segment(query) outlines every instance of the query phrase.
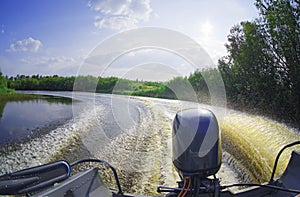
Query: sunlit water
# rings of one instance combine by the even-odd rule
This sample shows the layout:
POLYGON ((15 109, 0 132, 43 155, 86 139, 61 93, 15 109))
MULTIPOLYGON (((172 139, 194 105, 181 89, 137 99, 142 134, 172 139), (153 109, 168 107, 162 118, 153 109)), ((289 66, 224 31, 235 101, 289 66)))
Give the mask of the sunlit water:
MULTIPOLYGON (((229 152, 242 164, 256 182, 264 182, 269 180, 277 154, 282 147, 292 142, 300 140, 300 135, 299 131, 290 128, 284 125, 264 117, 250 115, 233 111, 229 111, 223 123, 222 122, 223 141, 229 152)), ((284 152, 280 158, 276 173, 276 175, 280 175, 287 166, 292 150, 300 151, 300 146, 291 148, 284 152)))
MULTIPOLYGON (((175 186, 179 178, 177 173, 172 164, 172 148, 171 144, 172 122, 176 112, 181 109, 195 107, 199 104, 169 100, 121 96, 109 95, 86 93, 79 93, 75 94, 63 92, 41 92, 39 93, 73 97, 81 102, 73 103, 74 117, 70 120, 66 121, 64 125, 49 132, 44 136, 23 144, 16 150, 13 147, 0 155, 1 173, 9 172, 58 159, 64 158, 70 161, 85 157, 94 157, 108 161, 116 168, 121 178, 121 184, 126 192, 145 194, 154 194, 158 185, 175 186)), ((223 153, 223 164, 217 175, 223 184, 252 181, 250 177, 255 181, 264 175, 256 175, 256 171, 263 171, 265 177, 269 176, 269 172, 264 169, 269 169, 276 154, 277 149, 283 145, 300 138, 298 133, 288 128, 269 120, 228 110, 227 115, 220 122, 224 138, 223 153), (259 165, 252 167, 245 164, 253 159, 259 165), (257 151, 266 149, 275 147, 274 151, 269 152, 257 151), (257 118, 267 122, 258 122, 257 118), (257 140, 258 137, 268 142, 257 140), (283 132, 282 127, 286 129, 283 132), (270 159, 270 162, 264 162, 270 159)), ((202 105, 201 107, 209 108, 217 114, 219 109, 202 105)), ((282 159, 287 162, 287 156, 282 159)))

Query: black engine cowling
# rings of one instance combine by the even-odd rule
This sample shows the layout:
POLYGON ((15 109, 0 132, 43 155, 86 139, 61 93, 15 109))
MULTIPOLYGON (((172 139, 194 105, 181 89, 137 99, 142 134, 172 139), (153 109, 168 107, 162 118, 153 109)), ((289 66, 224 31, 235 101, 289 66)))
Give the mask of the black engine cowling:
POLYGON ((221 143, 220 133, 218 123, 216 118, 214 114, 210 111, 206 109, 188 109, 186 110, 180 111, 177 113, 173 122, 173 163, 178 170, 184 175, 197 175, 204 178, 211 175, 215 174, 219 169, 221 165, 222 152, 221 143))

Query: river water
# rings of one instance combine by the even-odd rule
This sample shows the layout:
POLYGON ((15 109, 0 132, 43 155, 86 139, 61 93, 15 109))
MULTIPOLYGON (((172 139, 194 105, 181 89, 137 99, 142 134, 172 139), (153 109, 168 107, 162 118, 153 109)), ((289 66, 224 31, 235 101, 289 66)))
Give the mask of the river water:
MULTIPOLYGON (((180 179, 172 163, 172 121, 177 111, 188 108, 201 107, 208 108, 218 114, 220 109, 194 103, 172 100, 88 93, 54 92, 34 92, 40 94, 47 94, 72 98, 82 102, 73 102, 73 118, 44 135, 17 146, 7 147, 6 151, 0 153, 1 173, 9 172, 63 158, 72 161, 85 157, 94 157, 108 161, 117 169, 123 186, 126 192, 146 194, 154 194, 158 185, 176 186, 176 181, 180 179)), ((263 180, 269 176, 269 171, 264 172, 265 168, 269 170, 278 149, 283 145, 300 138, 299 133, 280 124, 261 117, 252 116, 229 110, 225 116, 219 119, 223 134, 223 164, 217 175, 220 179, 222 184, 257 181, 263 180), (247 164, 251 159, 258 160, 253 167, 247 164), (257 139, 265 137, 265 141, 257 139), (263 150, 270 148, 269 152, 263 150), (253 171, 260 171, 254 174, 253 171), (283 141, 281 136, 285 136, 283 141)), ((282 171, 288 160, 287 154, 280 169, 282 171)))
POLYGON ((51 96, 46 97, 42 96, 41 98, 30 99, 18 101, 13 101, 5 102, 3 110, 4 111, 0 110, 0 147, 8 143, 12 143, 20 141, 28 140, 33 137, 45 133, 50 130, 57 125, 61 124, 72 117, 72 99, 68 98, 55 97, 51 96))

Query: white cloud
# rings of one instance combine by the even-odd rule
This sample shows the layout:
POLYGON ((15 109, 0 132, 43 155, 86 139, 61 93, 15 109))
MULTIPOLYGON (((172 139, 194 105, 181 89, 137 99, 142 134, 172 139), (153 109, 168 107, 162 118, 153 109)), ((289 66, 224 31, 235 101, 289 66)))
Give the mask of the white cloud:
POLYGON ((136 22, 132 20, 130 20, 126 17, 120 17, 116 16, 116 17, 105 18, 101 18, 97 17, 94 24, 97 28, 105 28, 117 30, 126 29, 132 28, 136 26, 136 22))
POLYGON ((25 52, 37 52, 41 49, 42 45, 42 44, 40 40, 36 40, 31 37, 28 38, 23 40, 18 41, 15 43, 11 44, 9 49, 6 51, 13 52, 20 52, 18 51, 25 52))
POLYGON ((131 28, 136 26, 139 22, 144 21, 148 21, 152 12, 152 9, 150 5, 150 0, 120 0, 116 1, 112 0, 92 0, 87 4, 90 8, 100 13, 100 15, 96 17, 94 25, 99 28, 106 28, 118 30, 131 28))

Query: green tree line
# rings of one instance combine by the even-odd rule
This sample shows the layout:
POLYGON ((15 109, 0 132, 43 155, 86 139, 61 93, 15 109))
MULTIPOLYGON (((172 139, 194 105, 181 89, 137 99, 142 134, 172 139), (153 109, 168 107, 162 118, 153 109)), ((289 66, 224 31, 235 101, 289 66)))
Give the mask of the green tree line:
POLYGON ((17 90, 37 90, 60 91, 73 91, 74 82, 76 84, 76 91, 82 91, 102 93, 109 93, 129 95, 153 97, 161 98, 178 99, 178 97, 183 100, 199 101, 204 102, 209 102, 209 93, 202 73, 212 73, 212 70, 203 70, 201 71, 196 71, 188 77, 178 77, 166 82, 157 82, 145 81, 131 80, 114 77, 77 76, 63 77, 55 75, 53 76, 46 76, 34 75, 30 76, 20 75, 8 78, 7 83, 8 87, 17 90), (190 94, 193 90, 197 96, 196 100, 191 98, 190 94), (181 95, 177 95, 173 92, 181 92, 181 95))
POLYGON ((219 66, 226 88, 228 99, 232 105, 262 112, 271 117, 299 124, 300 116, 300 19, 300 11, 299 1, 293 0, 257 0, 255 4, 260 13, 260 17, 251 22, 247 21, 233 27, 228 36, 228 43, 226 44, 228 55, 219 60, 219 66))
POLYGON ((3 90, 7 88, 7 82, 5 77, 3 76, 1 70, 0 72, 0 90, 3 90))
POLYGON ((22 75, 18 75, 15 77, 10 77, 8 80, 8 87, 13 89, 20 90, 36 90, 67 91, 72 91, 73 89, 73 85, 75 77, 61 77, 56 75, 52 76, 44 76, 36 75, 28 76, 22 75))

